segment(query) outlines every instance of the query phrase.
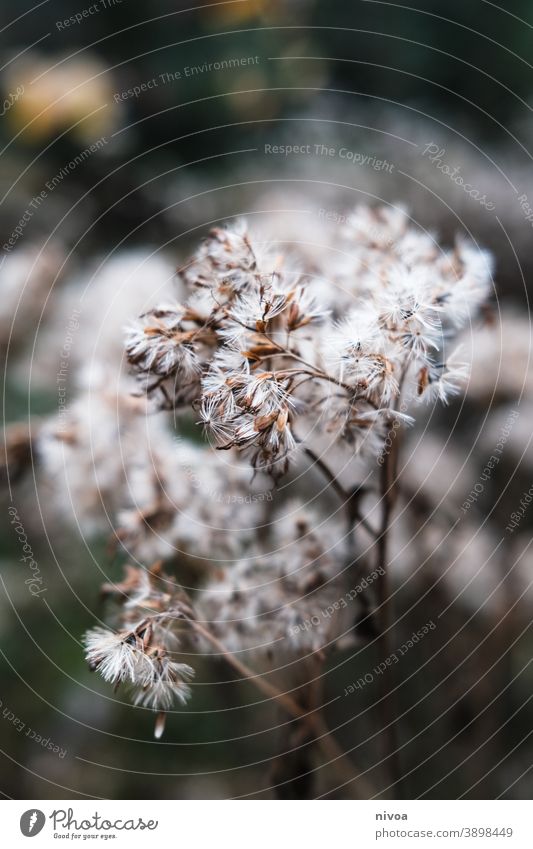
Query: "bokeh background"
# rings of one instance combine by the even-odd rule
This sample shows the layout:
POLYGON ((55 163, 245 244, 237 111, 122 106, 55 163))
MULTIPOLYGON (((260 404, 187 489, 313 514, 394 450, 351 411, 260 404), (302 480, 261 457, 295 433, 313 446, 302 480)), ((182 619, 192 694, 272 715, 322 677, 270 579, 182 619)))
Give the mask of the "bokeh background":
MULTIPOLYGON (((528 798, 533 790, 532 635, 531 511, 511 535, 504 530, 533 481, 533 458, 530 441, 533 390, 529 364, 530 331, 528 291, 532 271, 533 175, 531 160, 533 69, 531 4, 518 0, 510 8, 485 0, 429 0, 409 5, 378 0, 237 0, 216 4, 155 0, 147 5, 124 0, 24 3, 0 7, 0 81, 3 103, 0 125, 0 345, 4 361, 2 406, 11 446, 3 461, 0 620, 2 794, 17 798, 188 798, 271 797, 267 770, 278 746, 271 708, 214 662, 198 678, 222 684, 195 687, 192 706, 170 717, 166 736, 155 744, 149 717, 118 700, 86 670, 79 641, 98 607, 102 575, 118 578, 124 557, 109 548, 107 535, 87 537, 69 520, 48 525, 41 505, 52 495, 36 486, 27 424, 57 413, 58 341, 68 335, 73 312, 88 292, 72 338, 73 361, 84 362, 105 318, 119 345, 130 307, 127 288, 117 303, 112 299, 134 267, 150 258, 144 272, 158 287, 212 223, 244 213, 268 226, 277 218, 288 239, 312 238, 356 203, 404 202, 415 220, 450 244, 459 232, 494 252, 496 296, 484 326, 476 329, 474 367, 466 398, 451 405, 427 430, 404 480, 413 508, 398 534, 408 538, 437 504, 439 518, 395 566, 398 645, 420 625, 447 610, 445 621, 401 666, 406 685, 399 687, 406 797, 528 798), (513 409, 519 411, 500 463, 445 548, 436 545, 458 516, 513 409), (18 542, 6 512, 14 503, 47 586, 47 606, 28 592, 18 542), (308 147, 311 153, 268 153, 267 145, 308 147), (59 754, 44 748, 27 729, 61 748, 59 754), (469 194, 450 177, 459 172, 476 195, 469 194), (403 580, 423 560, 415 580, 403 580)), ((327 718, 345 749, 358 745, 357 764, 373 769, 372 692, 362 690, 356 703, 341 699, 327 718)), ((375 662, 371 648, 330 671, 327 692, 339 692, 375 662)))

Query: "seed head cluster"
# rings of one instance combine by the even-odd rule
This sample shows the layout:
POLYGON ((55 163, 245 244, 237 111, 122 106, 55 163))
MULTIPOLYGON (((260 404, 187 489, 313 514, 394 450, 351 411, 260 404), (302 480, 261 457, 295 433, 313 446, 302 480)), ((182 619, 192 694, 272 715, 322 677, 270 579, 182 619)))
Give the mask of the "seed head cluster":
POLYGON ((190 295, 185 304, 164 305, 139 318, 129 329, 126 345, 128 359, 157 403, 177 409, 192 403, 217 449, 236 448, 248 454, 254 467, 266 470, 276 478, 285 473, 310 431, 328 433, 360 449, 364 444, 376 450, 376 440, 393 418, 402 415, 397 407, 401 393, 412 399, 445 401, 459 390, 467 375, 467 367, 450 347, 453 337, 487 298, 491 271, 489 256, 462 240, 450 250, 442 250, 431 236, 410 226, 407 214, 402 210, 356 208, 339 234, 340 253, 328 274, 328 255, 321 268, 305 268, 305 258, 291 250, 287 255, 253 237, 243 219, 223 228, 215 228, 179 275, 190 295), (340 317, 335 306, 337 292, 341 303, 348 294, 349 306, 340 317))
MULTIPOLYGON (((153 412, 169 410, 178 418, 192 413, 211 445, 199 446, 176 441, 149 416, 143 426, 153 441, 144 445, 139 427, 131 428, 132 461, 128 480, 129 504, 120 504, 115 536, 138 563, 128 567, 124 583, 103 588, 119 604, 112 629, 96 627, 86 635, 87 662, 109 682, 130 688, 134 703, 161 713, 188 699, 193 671, 179 653, 210 652, 216 644, 252 663, 269 667, 288 659, 327 652, 352 633, 357 610, 346 602, 354 582, 353 523, 357 518, 372 535, 372 522, 364 521, 353 505, 359 481, 339 482, 355 457, 375 466, 392 428, 411 423, 418 403, 447 402, 468 380, 468 369, 453 341, 487 301, 491 280, 490 255, 463 239, 444 250, 431 235, 412 225, 405 209, 360 207, 347 216, 321 255, 302 244, 266 243, 241 220, 212 230, 189 262, 178 271, 182 303, 168 300, 129 322, 126 339, 126 355, 137 380, 136 400, 153 412), (335 493, 351 494, 348 530, 340 508, 320 512, 301 491, 286 497, 283 476, 300 474, 303 457, 314 457, 335 493), (140 564, 172 558, 195 584, 186 596, 174 574, 164 574, 160 563, 145 570, 140 564)), ((110 494, 116 491, 116 479, 108 473, 110 494)), ((356 569, 372 567, 364 558, 356 569)), ((76 440, 71 434, 69 450, 75 450, 76 440)))

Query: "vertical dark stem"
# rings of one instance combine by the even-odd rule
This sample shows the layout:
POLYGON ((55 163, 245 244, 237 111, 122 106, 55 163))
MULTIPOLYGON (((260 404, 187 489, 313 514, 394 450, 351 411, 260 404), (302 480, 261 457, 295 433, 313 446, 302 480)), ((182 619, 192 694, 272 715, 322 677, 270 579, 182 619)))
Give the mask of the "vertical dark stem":
POLYGON ((316 771, 313 764, 313 739, 309 729, 305 728, 305 737, 302 733, 302 720, 293 719, 290 723, 282 725, 279 744, 280 754, 272 760, 270 775, 270 781, 277 799, 312 799, 317 797, 315 786, 316 771))
MULTIPOLYGON (((380 616, 380 635, 378 641, 379 656, 381 661, 386 661, 393 654, 393 615, 388 566, 388 548, 391 518, 396 496, 397 463, 399 444, 399 433, 394 429, 390 449, 383 459, 381 475, 382 518, 377 544, 377 565, 380 569, 380 575, 377 584, 377 592, 380 616)), ((402 776, 399 753, 397 722, 397 709, 395 693, 395 682, 394 665, 389 665, 380 676, 381 694, 381 718, 386 749, 387 762, 394 787, 395 796, 401 797, 401 782, 402 776)))
MULTIPOLYGON (((276 797, 282 799, 312 799, 317 797, 317 769, 314 763, 315 747, 314 733, 305 720, 294 718, 290 724, 282 724, 280 754, 273 762, 271 775, 276 797)), ((323 668, 323 661, 315 657, 303 662, 300 674, 305 671, 301 685, 295 697, 307 716, 320 710, 323 668)))
POLYGON ((269 698, 274 700, 294 718, 306 721, 318 745, 326 756, 334 765, 340 778, 341 786, 349 785, 359 794, 355 797, 366 799, 375 796, 375 791, 371 784, 359 772, 331 734, 319 710, 306 715, 305 711, 290 694, 281 692, 262 677, 233 655, 215 635, 207 628, 188 615, 181 612, 180 616, 186 619, 196 632, 214 646, 223 658, 245 678, 250 680, 261 692, 269 698))

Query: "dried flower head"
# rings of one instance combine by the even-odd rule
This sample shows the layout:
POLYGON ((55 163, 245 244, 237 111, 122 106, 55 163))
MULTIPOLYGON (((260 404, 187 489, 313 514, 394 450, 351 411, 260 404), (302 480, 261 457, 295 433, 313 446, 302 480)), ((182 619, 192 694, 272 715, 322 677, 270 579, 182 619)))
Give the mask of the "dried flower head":
MULTIPOLYGON (((410 226, 405 210, 386 207, 376 210, 358 206, 349 217, 338 238, 343 247, 350 240, 350 252, 343 251, 344 268, 332 271, 353 301, 347 315, 339 320, 324 294, 323 278, 307 273, 252 237, 243 219, 225 228, 215 228, 180 276, 192 294, 185 304, 161 309, 141 318, 128 336, 127 351, 132 366, 147 377, 146 385, 153 394, 162 389, 162 378, 174 376, 173 407, 187 398, 200 411, 200 417, 218 448, 236 448, 249 454, 253 465, 277 476, 285 473, 309 424, 352 445, 377 447, 368 437, 369 429, 378 429, 378 440, 383 434, 383 426, 398 416, 399 397, 446 400, 466 377, 465 368, 443 358, 448 338, 469 319, 488 295, 492 269, 487 255, 461 240, 453 250, 440 250, 432 238, 410 226), (196 312, 194 305, 199 289, 202 293, 202 312, 196 312)), ((159 400, 163 407, 168 401, 168 386, 159 400)))
POLYGON ((293 658, 324 657, 338 644, 355 639, 355 623, 372 619, 376 596, 353 587, 372 568, 367 553, 352 557, 355 527, 374 543, 380 537, 373 511, 360 513, 365 490, 353 458, 369 467, 388 461, 391 433, 401 424, 411 424, 417 402, 448 401, 468 378, 468 368, 450 343, 488 297, 492 270, 488 256, 463 240, 450 249, 440 249, 433 236, 414 228, 402 207, 356 208, 333 236, 332 252, 308 264, 305 254, 285 256, 252 234, 244 220, 213 229, 189 262, 178 271, 184 302, 161 304, 130 323, 126 340, 127 358, 152 409, 171 410, 177 417, 191 410, 212 445, 200 447, 172 438, 153 416, 131 431, 135 457, 128 465, 127 487, 120 485, 115 538, 140 563, 150 563, 160 557, 173 562, 168 575, 160 567, 127 566, 125 581, 103 589, 119 606, 113 631, 96 627, 86 637, 87 661, 111 683, 128 685, 135 704, 157 711, 156 734, 162 734, 164 712, 189 698, 193 669, 178 656, 180 650, 250 657, 255 666, 272 667, 293 658), (308 460, 327 478, 327 496, 341 497, 342 505, 327 517, 306 503, 307 493, 272 505, 272 485, 292 466, 305 473, 308 460), (180 575, 194 576, 190 600, 180 588, 180 575), (255 477, 253 485, 238 454, 251 463, 255 477))

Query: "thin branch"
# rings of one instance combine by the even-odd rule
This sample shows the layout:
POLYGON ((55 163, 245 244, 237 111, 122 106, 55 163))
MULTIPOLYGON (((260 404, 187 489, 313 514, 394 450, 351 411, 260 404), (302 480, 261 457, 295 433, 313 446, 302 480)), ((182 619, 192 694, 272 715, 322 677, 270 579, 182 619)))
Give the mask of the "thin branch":
POLYGON ((344 504, 348 502, 350 498, 349 494, 342 486, 334 474, 327 465, 312 449, 305 447, 304 451, 325 476, 332 488, 337 494, 344 504))
MULTIPOLYGON (((278 353, 284 356, 289 357, 300 363, 305 367, 305 371, 301 371, 302 374, 309 374, 316 378, 331 382, 343 388, 351 394, 353 392, 353 388, 334 377, 328 374, 307 361, 295 352, 275 341, 267 332, 258 330, 237 319, 235 315, 232 315, 232 320, 250 332, 257 336, 263 336, 271 345, 277 349, 278 353)), ((264 360, 276 355, 271 353, 264 356, 264 360)))
MULTIPOLYGON (((388 547, 391 518, 396 496, 396 477, 399 437, 397 431, 390 450, 385 457, 381 471, 382 520, 377 543, 377 563, 380 577, 376 583, 381 622, 380 634, 378 644, 383 661, 387 660, 392 654, 392 644, 393 622, 388 565, 388 547)), ((399 793, 402 776, 400 761, 396 720, 397 713, 394 696, 394 683, 393 666, 380 678, 382 690, 381 704, 383 731, 387 744, 387 753, 392 779, 399 793)))
POLYGON ((333 489, 349 510, 350 523, 357 522, 375 539, 378 537, 378 533, 363 516, 362 517, 358 510, 353 509, 353 505, 357 492, 351 493, 344 489, 334 474, 327 465, 312 449, 305 447, 304 451, 325 476, 333 489))
POLYGON ((376 792, 369 782, 357 771, 353 764, 333 737, 318 709, 307 713, 290 695, 280 691, 241 661, 208 629, 188 616, 184 616, 196 632, 213 645, 224 659, 245 678, 255 685, 263 694, 274 700, 288 712, 293 717, 300 720, 312 730, 316 742, 331 763, 335 765, 344 783, 351 782, 358 784, 363 798, 371 798, 376 792))
POLYGON ((195 620, 191 618, 187 617, 194 630, 213 645, 224 659, 238 671, 243 677, 248 679, 265 695, 269 698, 275 699, 289 713, 293 716, 299 718, 305 716, 305 712, 292 697, 279 691, 259 674, 256 673, 248 667, 226 648, 222 642, 210 631, 195 620))

